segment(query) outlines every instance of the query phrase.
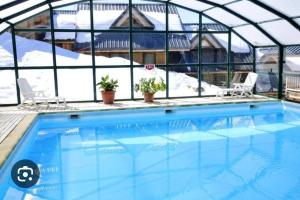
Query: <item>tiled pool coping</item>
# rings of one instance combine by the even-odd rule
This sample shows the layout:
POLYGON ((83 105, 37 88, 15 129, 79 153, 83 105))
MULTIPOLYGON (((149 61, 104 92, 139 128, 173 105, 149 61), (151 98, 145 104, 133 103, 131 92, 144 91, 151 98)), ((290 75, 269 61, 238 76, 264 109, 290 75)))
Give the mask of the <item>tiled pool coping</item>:
POLYGON ((244 103, 265 102, 273 102, 278 100, 270 98, 259 96, 255 96, 252 98, 244 98, 240 99, 236 98, 214 98, 216 97, 202 98, 176 99, 158 100, 153 103, 145 103, 142 101, 119 101, 112 105, 105 105, 101 103, 87 103, 69 104, 69 108, 64 110, 58 109, 40 109, 36 111, 18 111, 16 107, 4 107, 0 108, 0 113, 3 113, 11 111, 19 112, 26 115, 16 126, 9 134, 0 144, 0 168, 19 141, 33 122, 38 115, 43 114, 54 113, 77 112, 103 111, 112 110, 140 109, 147 108, 171 107, 182 106, 198 106, 205 105, 228 104, 244 103))

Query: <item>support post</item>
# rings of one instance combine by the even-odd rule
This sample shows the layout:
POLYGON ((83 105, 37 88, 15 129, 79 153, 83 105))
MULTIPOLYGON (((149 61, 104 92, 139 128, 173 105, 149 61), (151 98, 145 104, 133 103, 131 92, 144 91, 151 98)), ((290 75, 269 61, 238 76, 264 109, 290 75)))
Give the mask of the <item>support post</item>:
POLYGON ((282 89, 283 85, 283 73, 284 57, 284 47, 281 45, 279 45, 279 75, 278 90, 278 99, 281 99, 282 97, 283 87, 282 89))
POLYGON ((58 90, 58 86, 57 69, 56 53, 55 38, 54 28, 53 13, 53 9, 51 5, 52 4, 48 4, 50 5, 50 18, 51 34, 51 42, 52 48, 53 64, 54 80, 55 95, 58 96, 59 94, 58 90))

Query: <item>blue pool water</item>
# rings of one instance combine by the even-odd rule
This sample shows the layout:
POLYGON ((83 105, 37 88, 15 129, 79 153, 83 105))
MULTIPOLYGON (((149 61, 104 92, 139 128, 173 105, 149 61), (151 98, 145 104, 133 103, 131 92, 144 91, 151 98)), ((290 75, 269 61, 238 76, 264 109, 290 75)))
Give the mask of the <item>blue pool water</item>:
POLYGON ((167 114, 163 108, 126 111, 113 111, 86 113, 80 113, 80 119, 70 119, 69 114, 61 114, 43 115, 39 117, 1 169, 0 180, 0 199, 88 199, 111 200, 174 200, 235 199, 239 200, 250 199, 300 199, 300 107, 296 104, 275 102, 277 103, 257 103, 252 108, 247 104, 220 105, 179 108, 173 108, 173 112, 167 114), (22 159, 29 159, 35 162, 40 168, 41 177, 36 185, 28 189, 20 188, 13 183, 10 176, 10 172, 13 164, 22 159))

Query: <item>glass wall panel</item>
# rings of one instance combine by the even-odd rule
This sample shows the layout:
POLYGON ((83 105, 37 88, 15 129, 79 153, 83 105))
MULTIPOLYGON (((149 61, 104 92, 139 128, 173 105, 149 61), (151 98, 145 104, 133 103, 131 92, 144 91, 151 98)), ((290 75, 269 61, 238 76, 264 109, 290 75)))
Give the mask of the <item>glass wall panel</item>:
POLYGON ((260 48, 256 49, 256 61, 257 59, 256 67, 256 71, 258 74, 258 79, 256 85, 256 90, 258 94, 260 94, 272 97, 277 97, 278 85, 278 74, 279 70, 278 69, 279 50, 276 46, 271 48, 260 48))
POLYGON ((169 21, 169 30, 172 31, 198 31, 199 29, 199 15, 198 13, 187 10, 180 7, 177 7, 173 5, 169 5, 169 17, 168 15, 169 21))
POLYGON ((218 90, 221 88, 226 88, 227 86, 227 75, 228 77, 227 70, 227 65, 206 65, 202 67, 202 74, 201 81, 202 79, 201 86, 201 94, 202 96, 215 95, 217 94, 217 90, 218 90))
POLYGON ((92 69, 58 69, 58 91, 60 96, 62 96, 66 97, 66 100, 71 101, 89 100, 93 100, 93 84, 92 69))
POLYGON ((165 51, 166 45, 166 37, 165 33, 133 33, 132 37, 133 43, 133 59, 136 65, 141 64, 165 64, 166 55, 165 51), (149 54, 153 54, 153 59, 152 61, 146 58, 148 53, 149 54))
POLYGON ((51 40, 51 36, 50 32, 38 31, 28 31, 24 32, 16 32, 16 44, 18 64, 19 67, 30 67, 53 66, 53 58, 51 40))
POLYGON ((129 33, 117 32, 112 33, 108 32, 95 32, 95 51, 96 59, 95 57, 96 65, 100 66, 119 65, 130 65, 130 59, 129 50, 130 44, 129 37, 129 33))
POLYGON ((205 31, 228 31, 228 28, 225 26, 215 21, 204 16, 202 16, 202 30, 205 31))
POLYGON ((198 57, 199 57, 198 53, 200 52, 198 51, 199 45, 199 37, 197 33, 171 33, 173 34, 169 34, 169 63, 172 64, 189 64, 198 63, 199 61, 198 57))
POLYGON ((172 97, 194 96, 199 96, 199 90, 198 71, 198 67, 193 67, 187 66, 183 67, 183 66, 178 67, 172 66, 169 70, 169 96, 172 97))
MULTIPOLYGON (((133 76, 134 85, 139 83, 140 79, 143 78, 150 78, 155 77, 158 82, 161 79, 163 79, 166 84, 166 71, 164 67, 157 67, 153 70, 147 70, 143 67, 135 67, 134 70, 134 78, 133 76)), ((166 98, 166 91, 160 91, 155 94, 156 99, 157 98, 166 98)), ((139 98, 143 98, 143 96, 141 92, 139 90, 138 92, 134 92, 134 97, 135 99, 139 98)))
POLYGON ((236 83, 244 83, 246 78, 248 74, 248 73, 253 71, 253 66, 252 64, 250 65, 233 65, 232 68, 230 80, 230 87, 233 87, 233 84, 236 83))
POLYGON ((228 46, 228 34, 203 34, 202 37, 202 62, 205 63, 225 63, 227 62, 228 46))
MULTIPOLYGON (((37 29, 50 28, 50 13, 48 10, 33 16, 25 20, 24 19, 27 17, 21 15, 21 16, 14 18, 14 20, 10 22, 15 23, 20 20, 24 20, 24 21, 21 22, 15 25, 15 28, 18 29, 18 28, 25 29, 37 29)), ((29 14, 35 14, 30 12, 26 14, 29 16, 29 14)), ((47 6, 46 7, 47 9, 47 6)), ((38 13, 38 10, 37 11, 38 13)))
MULTIPOLYGON (((55 96, 55 90, 54 77, 54 73, 52 69, 34 70, 30 70, 32 69, 28 70, 19 70, 19 77, 22 78, 26 78, 30 85, 34 91, 45 91, 45 94, 49 96, 55 96)), ((20 98, 23 99, 23 97, 20 98)))
MULTIPOLYGON (((145 30, 162 31, 166 30, 166 8, 165 3, 152 3, 148 1, 138 0, 133 0, 132 2, 133 6, 132 11, 132 21, 133 29, 138 30, 145 30)), ((126 23, 120 20, 119 24, 125 24, 122 26, 128 27, 128 21, 126 25, 126 23)), ((128 19, 128 13, 126 13, 128 19)))
POLYGON ((235 63, 252 63, 253 61, 253 51, 252 47, 247 44, 246 42, 236 35, 237 34, 232 33, 231 36, 231 57, 232 55, 231 61, 235 63))
MULTIPOLYGON (((102 76, 109 75, 109 77, 114 79, 117 80, 118 80, 118 84, 119 86, 116 91, 115 98, 118 99, 130 99, 131 97, 131 81, 130 68, 101 68, 96 69, 96 79, 97 83, 100 81, 102 76)), ((97 89, 97 98, 98 100, 102 100, 101 94, 100 91, 101 91, 98 87, 97 89)))
POLYGON ((99 0, 101 1, 94 1, 93 5, 94 11, 93 9, 94 19, 94 29, 97 30, 101 30, 120 29, 128 29, 129 27, 129 17, 128 0, 123 0, 117 3, 115 3, 112 1, 103 1, 99 0))
MULTIPOLYGON (((299 85, 295 84, 298 82, 295 80, 300 80, 300 50, 299 52, 300 46, 286 46, 288 47, 284 48, 284 57, 283 76, 283 84, 282 82, 283 92, 285 92, 286 87, 286 82, 288 77, 290 83, 289 83, 288 87, 292 89, 296 89, 299 88, 299 85)), ((297 93, 293 93, 292 95, 297 96, 297 93)))
POLYGON ((89 29, 91 28, 90 21, 90 7, 88 1, 87 2, 83 2, 70 5, 54 9, 53 17, 54 27, 56 29, 69 29, 76 30, 85 29, 89 29))
POLYGON ((56 32, 55 34, 56 56, 56 60, 57 66, 90 66, 92 65, 91 46, 91 35, 90 33, 82 32, 56 32))
POLYGON ((17 96, 16 87, 15 72, 12 70, 0 70, 0 104, 13 104, 17 103, 17 96))
POLYGON ((1 34, 0 35, 0 68, 3 67, 14 67, 13 46, 12 48, 12 36, 10 32, 5 32, 1 34))

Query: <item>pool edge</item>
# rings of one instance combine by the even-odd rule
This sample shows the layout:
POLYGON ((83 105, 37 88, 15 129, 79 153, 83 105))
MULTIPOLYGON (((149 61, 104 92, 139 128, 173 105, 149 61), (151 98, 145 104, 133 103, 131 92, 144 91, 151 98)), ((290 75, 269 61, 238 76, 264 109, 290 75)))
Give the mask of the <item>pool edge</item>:
POLYGON ((36 113, 31 113, 33 114, 27 114, 18 124, 7 136, 0 144, 0 169, 10 155, 11 153, 22 138, 28 129, 33 123, 38 116, 40 114, 36 113))

